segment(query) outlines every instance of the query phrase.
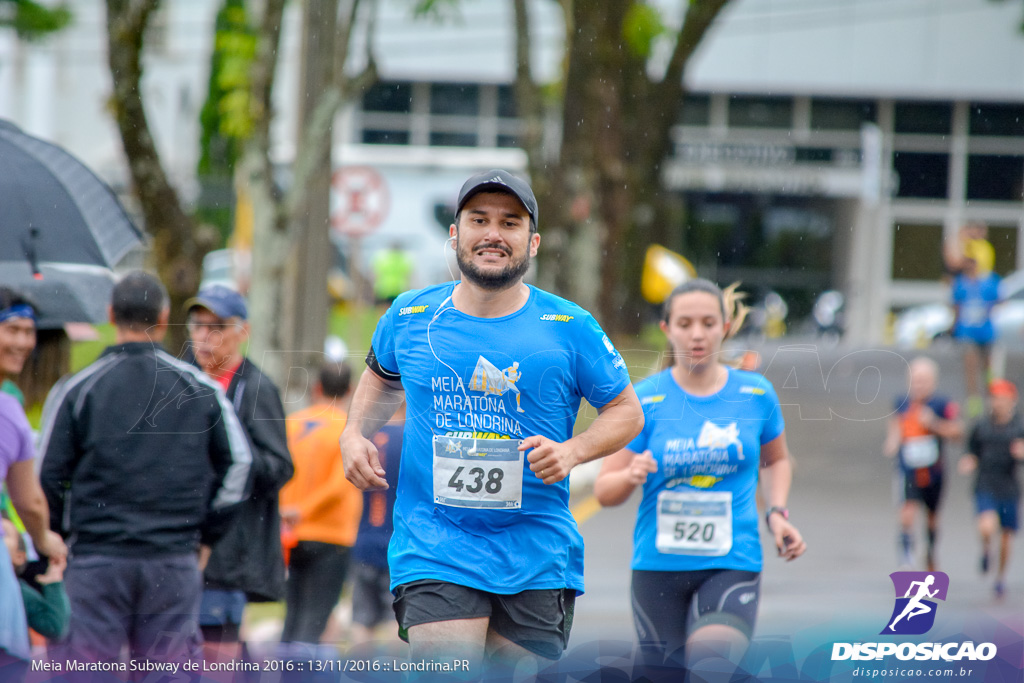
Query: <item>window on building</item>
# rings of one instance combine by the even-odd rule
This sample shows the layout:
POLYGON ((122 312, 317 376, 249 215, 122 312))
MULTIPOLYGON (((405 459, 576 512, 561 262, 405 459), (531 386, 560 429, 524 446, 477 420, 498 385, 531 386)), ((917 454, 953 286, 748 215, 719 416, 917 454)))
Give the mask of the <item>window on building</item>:
POLYGON ((948 103, 924 103, 900 102, 895 104, 894 119, 894 129, 896 133, 927 134, 950 134, 952 124, 952 105, 948 103))
POLYGON ((865 100, 852 100, 814 99, 811 103, 811 112, 810 125, 812 130, 859 130, 863 123, 876 121, 876 102, 865 100))
POLYGON ((949 165, 949 155, 940 153, 894 152, 893 166, 898 176, 898 187, 895 196, 907 198, 928 198, 941 199, 947 197, 949 165))
POLYGON ((730 96, 728 122, 730 127, 775 128, 790 128, 792 124, 792 112, 793 106, 791 98, 774 97, 730 96))
POLYGON ((1024 190, 1024 156, 1010 155, 969 155, 967 166, 967 198, 971 200, 1020 201, 1024 190))
POLYGON ((943 274, 942 254, 943 242, 943 225, 926 224, 896 223, 893 229, 892 279, 917 280, 939 280, 943 274))
POLYGON ((497 137, 497 146, 500 148, 513 148, 520 147, 521 143, 519 137, 514 135, 509 135, 499 134, 497 137))
POLYGON ((969 129, 970 135, 987 136, 1007 136, 1020 137, 1024 136, 1024 105, 1016 104, 972 104, 970 110, 969 129))
POLYGON ((797 147, 795 150, 795 160, 799 163, 831 163, 834 158, 834 150, 829 148, 797 147))
POLYGON ((517 115, 517 106, 515 94, 515 89, 513 85, 499 85, 497 88, 497 116, 504 118, 515 118, 517 115))
POLYGON ((432 131, 430 135, 430 146, 472 147, 477 145, 477 135, 472 133, 432 131))
POLYGON ((364 129, 362 132, 362 142, 365 144, 376 144, 405 145, 409 144, 409 131, 364 129))
POLYGON ((363 97, 363 111, 399 113, 407 113, 411 112, 412 92, 412 84, 408 82, 388 82, 384 81, 376 83, 367 90, 363 97))
POLYGON ((431 86, 430 113, 438 115, 449 115, 478 116, 480 107, 479 102, 479 86, 475 84, 441 83, 433 83, 431 86))
POLYGON ((683 98, 680 110, 680 123, 689 126, 708 126, 710 122, 710 96, 698 94, 686 94, 683 98))
POLYGON ((1019 233, 1017 226, 998 226, 988 225, 988 239, 993 246, 995 255, 994 270, 1003 277, 1018 269, 1017 268, 1018 239, 1019 233))

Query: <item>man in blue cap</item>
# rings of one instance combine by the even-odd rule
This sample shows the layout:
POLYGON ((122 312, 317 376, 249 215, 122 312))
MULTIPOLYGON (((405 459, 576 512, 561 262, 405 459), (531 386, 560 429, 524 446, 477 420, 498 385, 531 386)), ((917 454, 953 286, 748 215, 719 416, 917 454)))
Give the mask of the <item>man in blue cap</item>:
POLYGON ((211 285, 200 290, 196 297, 186 302, 188 331, 197 365, 224 389, 248 437, 253 454, 251 492, 225 536, 213 547, 204 571, 204 587, 200 618, 208 660, 232 660, 238 658, 242 613, 247 602, 275 602, 283 599, 285 572, 280 537, 278 490, 292 477, 293 467, 287 444, 285 415, 277 387, 242 352, 242 346, 248 336, 247 307, 242 295, 225 285, 211 285))

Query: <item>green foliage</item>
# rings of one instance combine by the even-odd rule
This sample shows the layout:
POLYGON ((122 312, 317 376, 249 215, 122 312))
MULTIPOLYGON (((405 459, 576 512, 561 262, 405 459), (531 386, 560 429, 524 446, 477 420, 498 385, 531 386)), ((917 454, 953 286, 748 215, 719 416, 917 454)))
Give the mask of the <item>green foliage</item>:
POLYGON ((39 40, 66 27, 71 21, 73 17, 69 9, 63 5, 53 8, 49 8, 31 0, 0 0, 0 27, 13 28, 16 32, 19 38, 26 40, 39 40))
MULTIPOLYGON (((216 18, 215 35, 207 97, 200 114, 201 132, 201 145, 198 174, 204 189, 196 215, 199 220, 216 226, 224 242, 231 233, 233 212, 231 206, 215 201, 211 203, 205 190, 229 185, 237 160, 241 154, 244 142, 252 134, 253 126, 250 109, 250 69, 256 53, 257 37, 248 20, 245 0, 224 0, 216 18)), ((214 191, 208 194, 222 194, 214 191)))
POLYGON ((668 32, 659 10, 643 2, 636 2, 629 7, 623 22, 623 40, 628 47, 636 56, 646 59, 650 55, 654 41, 668 32))
POLYGON ((430 19, 438 23, 442 23, 449 19, 457 19, 459 16, 459 7, 461 4, 461 0, 412 0, 413 15, 417 18, 423 18, 430 19))
POLYGON ((256 54, 257 38, 247 19, 245 0, 225 0, 216 18, 216 30, 207 97, 200 115, 202 148, 198 168, 200 176, 209 175, 230 176, 241 150, 242 144, 251 133, 253 124, 250 113, 250 68, 256 54))

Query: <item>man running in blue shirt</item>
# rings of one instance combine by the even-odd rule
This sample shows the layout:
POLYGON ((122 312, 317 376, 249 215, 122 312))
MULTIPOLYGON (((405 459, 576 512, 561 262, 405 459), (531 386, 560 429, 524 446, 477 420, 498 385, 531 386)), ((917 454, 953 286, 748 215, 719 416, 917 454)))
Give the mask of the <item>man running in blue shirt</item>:
POLYGON ((494 662, 513 666, 525 658, 558 659, 567 644, 576 594, 582 593, 582 539, 569 510, 568 474, 574 466, 610 454, 628 443, 643 426, 643 414, 620 355, 591 316, 575 304, 522 283, 539 243, 536 200, 528 184, 504 171, 494 170, 471 177, 461 189, 451 234, 462 279, 400 295, 379 322, 341 441, 346 477, 364 491, 387 487, 371 438, 405 397, 407 414, 389 559, 399 633, 411 643, 413 661, 466 659, 475 671, 485 653, 494 662), (587 430, 573 437, 573 427, 581 398, 595 406, 600 414, 587 430))

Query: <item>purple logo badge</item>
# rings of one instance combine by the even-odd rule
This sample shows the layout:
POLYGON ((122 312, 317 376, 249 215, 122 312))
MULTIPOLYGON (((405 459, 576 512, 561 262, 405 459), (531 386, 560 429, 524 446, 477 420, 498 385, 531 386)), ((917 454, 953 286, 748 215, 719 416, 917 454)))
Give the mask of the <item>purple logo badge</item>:
POLYGON ((895 591, 895 605, 886 627, 880 633, 884 635, 922 635, 933 627, 937 606, 935 600, 946 600, 949 584, 949 578, 944 572, 895 572, 890 575, 895 591))

